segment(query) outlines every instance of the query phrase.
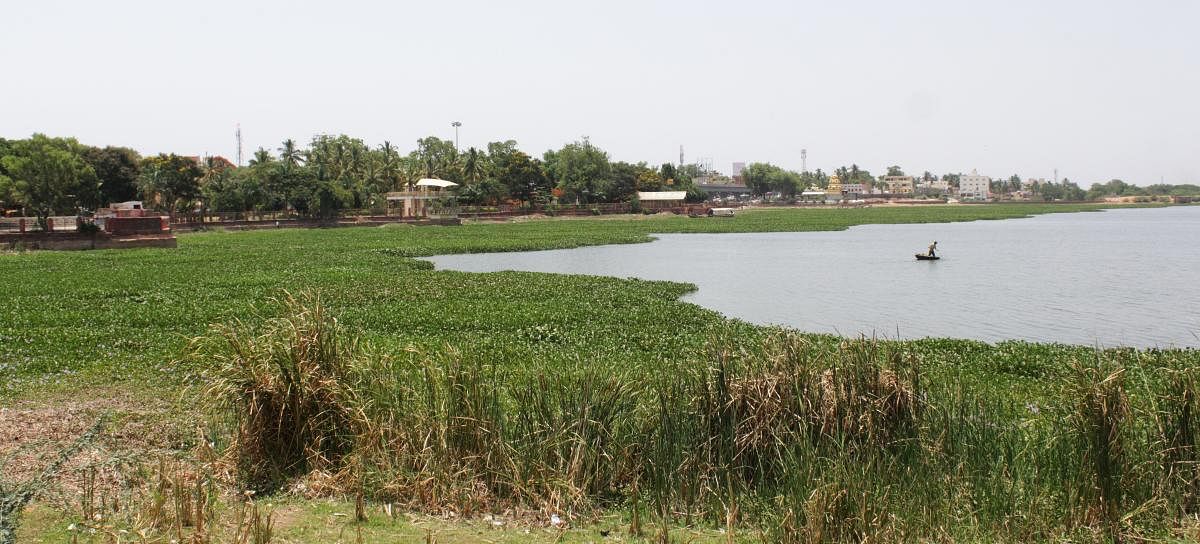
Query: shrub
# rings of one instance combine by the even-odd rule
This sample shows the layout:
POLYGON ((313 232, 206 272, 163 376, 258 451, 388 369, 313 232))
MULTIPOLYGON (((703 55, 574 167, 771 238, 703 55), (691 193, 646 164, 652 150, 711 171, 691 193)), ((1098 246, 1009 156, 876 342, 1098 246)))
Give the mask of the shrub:
POLYGON ((305 294, 297 298, 287 294, 282 301, 284 317, 266 320, 260 328, 239 321, 212 327, 211 334, 193 341, 192 356, 208 368, 203 397, 237 415, 238 423, 233 443, 239 477, 248 488, 263 492, 275 490, 288 477, 336 463, 350 451, 363 422, 356 408, 355 367, 360 357, 355 339, 349 338, 315 295, 305 294))

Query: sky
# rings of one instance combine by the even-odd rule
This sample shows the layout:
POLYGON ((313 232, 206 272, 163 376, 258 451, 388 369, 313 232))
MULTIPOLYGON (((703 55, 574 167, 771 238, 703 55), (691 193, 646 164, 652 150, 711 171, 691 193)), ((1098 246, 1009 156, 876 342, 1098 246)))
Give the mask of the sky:
POLYGON ((346 133, 376 146, 387 140, 407 151, 423 136, 455 137, 451 121, 459 121, 461 148, 512 139, 534 156, 585 136, 619 161, 668 162, 704 160, 728 174, 732 162, 768 162, 799 171, 804 148, 810 171, 853 164, 877 174, 896 164, 910 174, 978 171, 993 177, 1067 177, 1084 185, 1114 178, 1137 184, 1200 182, 1200 0, 1117 2, 1107 0, 973 1, 568 1, 268 1, 2 0, 0 9, 0 138, 22 138, 36 132, 77 138, 88 145, 124 145, 144 153, 236 156, 235 128, 240 122, 245 157, 260 146, 274 151, 286 137, 305 143, 316 133, 346 133))

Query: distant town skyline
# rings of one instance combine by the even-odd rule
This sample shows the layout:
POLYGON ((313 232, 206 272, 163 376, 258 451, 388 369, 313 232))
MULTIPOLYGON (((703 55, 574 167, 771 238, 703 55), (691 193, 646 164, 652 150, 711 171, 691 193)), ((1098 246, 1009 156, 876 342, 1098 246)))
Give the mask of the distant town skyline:
POLYGON ((240 123, 247 158, 260 146, 273 151, 288 137, 303 145, 316 133, 346 133, 376 146, 386 140, 406 151, 427 134, 454 141, 456 120, 462 149, 511 138, 534 156, 585 136, 617 160, 675 164, 682 144, 687 162, 703 157, 727 175, 735 162, 768 162, 800 172, 805 148, 809 171, 856 164, 878 176, 894 163, 910 174, 978 171, 992 177, 1068 178, 1084 185, 1116 178, 1139 185, 1200 182, 1200 37, 1191 28, 1200 15, 1198 2, 1160 1, 1125 4, 1074 1, 967 3, 938 0, 918 3, 860 2, 841 3, 771 2, 720 3, 615 1, 596 6, 544 1, 396 4, 378 1, 318 2, 209 2, 199 6, 134 0, 95 3, 55 0, 6 6, 5 84, 0 86, 0 138, 24 138, 35 132, 74 137, 87 144, 129 146, 141 152, 236 156, 235 127, 240 123))

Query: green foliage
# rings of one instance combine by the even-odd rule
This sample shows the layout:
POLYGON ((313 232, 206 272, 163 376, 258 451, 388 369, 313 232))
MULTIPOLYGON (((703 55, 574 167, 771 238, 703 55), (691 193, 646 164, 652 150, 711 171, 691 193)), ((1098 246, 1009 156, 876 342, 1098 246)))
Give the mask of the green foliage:
POLYGON ((525 202, 532 202, 540 195, 549 194, 552 184, 546 174, 540 161, 533 159, 525 153, 516 149, 516 142, 510 141, 503 144, 490 143, 488 159, 492 178, 499 182, 509 197, 525 202))
POLYGON ((473 183, 469 183, 458 188, 456 195, 458 201, 465 204, 478 205, 496 205, 506 196, 506 188, 499 181, 489 178, 473 183))
POLYGON ((81 206, 94 206, 98 203, 100 186, 94 170, 80 155, 87 150, 72 138, 51 138, 41 134, 35 134, 30 139, 7 142, 7 155, 0 156, 3 173, 0 177, 0 198, 29 210, 37 217, 40 225, 45 228, 47 218, 56 213, 76 213, 81 206))
POLYGON ((746 167, 742 174, 748 188, 756 195, 764 195, 769 192, 777 192, 785 198, 793 197, 802 190, 800 174, 786 170, 768 163, 752 163, 746 167))
POLYGON ((547 151, 544 157, 546 169, 551 178, 565 193, 565 199, 572 202, 577 200, 583 204, 606 201, 612 191, 612 172, 607 153, 591 144, 585 137, 583 140, 568 144, 558 151, 547 151))
POLYGON ((136 199, 138 190, 137 181, 140 171, 141 156, 132 149, 121 147, 108 146, 103 148, 88 147, 82 157, 95 170, 100 186, 100 201, 103 206, 109 203, 128 201, 136 199))
POLYGON ((155 157, 149 157, 143 160, 138 180, 138 187, 144 198, 172 213, 180 209, 189 210, 196 199, 200 197, 199 181, 204 173, 197 161, 192 158, 171 154, 161 154, 155 157))
POLYGON ((0 311, 0 396, 35 395, 50 388, 103 387, 173 389, 185 383, 226 385, 225 393, 274 391, 331 418, 357 406, 361 419, 336 426, 316 417, 312 427, 360 433, 348 458, 341 446, 325 449, 324 463, 362 459, 366 491, 381 500, 401 499, 416 508, 563 507, 572 514, 627 505, 636 497, 670 523, 722 523, 733 509, 735 526, 763 528, 769 541, 819 533, 835 539, 874 536, 985 541, 1067 540, 1100 525, 1096 485, 1118 485, 1121 534, 1163 534, 1195 496, 1194 459, 1195 397, 1181 373, 1200 365, 1195 351, 1096 352, 1088 347, 941 339, 843 344, 843 338, 754 327, 677 300, 692 288, 678 283, 511 272, 488 274, 437 272, 415 256, 461 252, 531 250, 646 241, 651 233, 831 230, 868 222, 895 223, 1007 218, 1054 211, 1096 210, 1100 205, 1025 205, 754 211, 720 222, 675 218, 550 221, 453 227, 292 230, 181 235, 178 249, 18 254, 0 260, 8 301, 0 311), (1100 356, 1127 370, 1121 384, 1132 410, 1116 424, 1123 441, 1120 478, 1098 480, 1075 417, 1089 412, 1069 363, 1100 356), (315 315, 270 301, 284 290, 320 292, 325 319, 296 318, 315 315), (223 330, 202 358, 177 361, 190 338, 245 316, 261 316, 223 330), (380 434, 362 433, 364 420, 380 434), (355 336, 363 349, 348 350, 355 336))
POLYGON ((1114 179, 1106 183, 1097 183, 1092 185, 1087 192, 1086 198, 1090 200, 1100 199, 1105 197, 1122 196, 1143 196, 1147 193, 1137 186, 1128 184, 1118 179, 1114 179))
POLYGON ((707 201, 709 198, 709 194, 701 188, 694 186, 692 186, 687 189, 687 193, 685 198, 685 202, 690 203, 699 203, 707 201))
POLYGON ((430 136, 417 141, 417 149, 410 154, 409 159, 416 164, 421 177, 441 179, 458 182, 462 180, 462 172, 459 164, 461 159, 453 141, 440 139, 434 136, 430 136))

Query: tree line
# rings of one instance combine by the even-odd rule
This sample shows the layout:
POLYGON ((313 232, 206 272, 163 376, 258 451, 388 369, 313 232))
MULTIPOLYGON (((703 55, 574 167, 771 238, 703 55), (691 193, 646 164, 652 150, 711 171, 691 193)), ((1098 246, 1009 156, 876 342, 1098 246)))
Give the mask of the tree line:
MULTIPOLYGON (((555 203, 583 204, 632 201, 637 191, 684 190, 690 203, 708 199, 696 178, 715 175, 694 165, 632 163, 611 160, 609 154, 585 138, 533 157, 520 149, 514 140, 489 143, 483 150, 472 147, 460 152, 453 142, 431 136, 418 140, 414 149, 405 153, 388 141, 374 147, 347 135, 316 135, 305 147, 288 138, 272 151, 259 147, 246 167, 237 167, 222 157, 192 157, 166 153, 145 157, 128 147, 90 147, 73 139, 36 134, 25 140, 0 140, 0 208, 36 216, 43 227, 48 216, 94 210, 112 202, 140 199, 148 206, 172 213, 203 211, 233 212, 286 211, 302 217, 331 218, 344 209, 378 209, 386 207, 386 192, 409 189, 421 178, 439 178, 459 183, 452 195, 458 203, 473 205, 509 204, 534 206, 555 203)), ((992 181, 992 192, 1000 194, 1026 190, 1045 200, 1080 200, 1119 196, 1200 195, 1197 185, 1153 185, 1143 188, 1117 180, 1095 184, 1086 192, 1073 182, 1024 184, 1018 175, 992 181)), ((768 163, 751 163, 740 176, 753 194, 777 193, 788 199, 810 187, 827 188, 831 177, 820 169, 798 173, 768 163)), ((860 183, 869 189, 880 186, 884 178, 852 164, 834 170, 843 184, 860 183)), ((950 172, 939 177, 927 171, 915 179, 928 182, 940 179, 952 188, 958 186, 960 174, 950 172)), ((900 166, 889 166, 886 176, 905 176, 900 166)))
POLYGON ((389 141, 374 147, 347 135, 317 135, 304 147, 289 138, 273 151, 259 147, 245 167, 237 167, 222 157, 193 157, 167 153, 144 157, 128 147, 89 147, 72 138, 59 138, 38 134, 23 140, 0 140, 0 209, 18 209, 37 218, 44 227, 46 217, 96 209, 109 203, 141 199, 146 206, 173 213, 203 211, 236 212, 287 210, 303 217, 333 218, 343 209, 385 208, 387 192, 411 189, 420 178, 438 178, 460 184, 451 195, 458 203, 480 205, 543 205, 554 203, 584 204, 631 201, 637 191, 686 190, 690 202, 704 201, 708 196, 692 182, 706 173, 693 164, 682 167, 667 163, 660 166, 611 160, 609 154, 585 138, 536 158, 520 150, 515 140, 489 143, 484 150, 472 147, 460 152, 453 142, 432 136, 418 140, 414 149, 405 154, 389 141))
MULTIPOLYGON (((991 180, 990 191, 997 195, 1011 194, 1022 191, 1033 197, 1048 201, 1059 200, 1075 201, 1094 200, 1116 196, 1200 196, 1200 186, 1193 184, 1154 184, 1143 188, 1117 179, 1104 183, 1095 183, 1086 191, 1066 177, 1057 182, 1038 180, 1024 180, 1016 174, 1009 177, 991 180)), ((767 163, 751 163, 743 170, 742 177, 747 188, 755 195, 778 194, 781 198, 790 199, 808 188, 827 189, 831 177, 820 169, 810 172, 795 172, 767 163)), ((842 184, 860 184, 868 191, 879 189, 886 191, 885 176, 906 176, 904 170, 898 165, 889 166, 885 175, 876 176, 854 164, 837 168, 834 172, 842 184)), ((947 188, 957 188, 960 184, 961 173, 947 173, 939 176, 925 170, 921 175, 913 175, 914 183, 944 181, 947 188)), ((935 189, 917 189, 916 192, 937 195, 943 192, 935 189)))

